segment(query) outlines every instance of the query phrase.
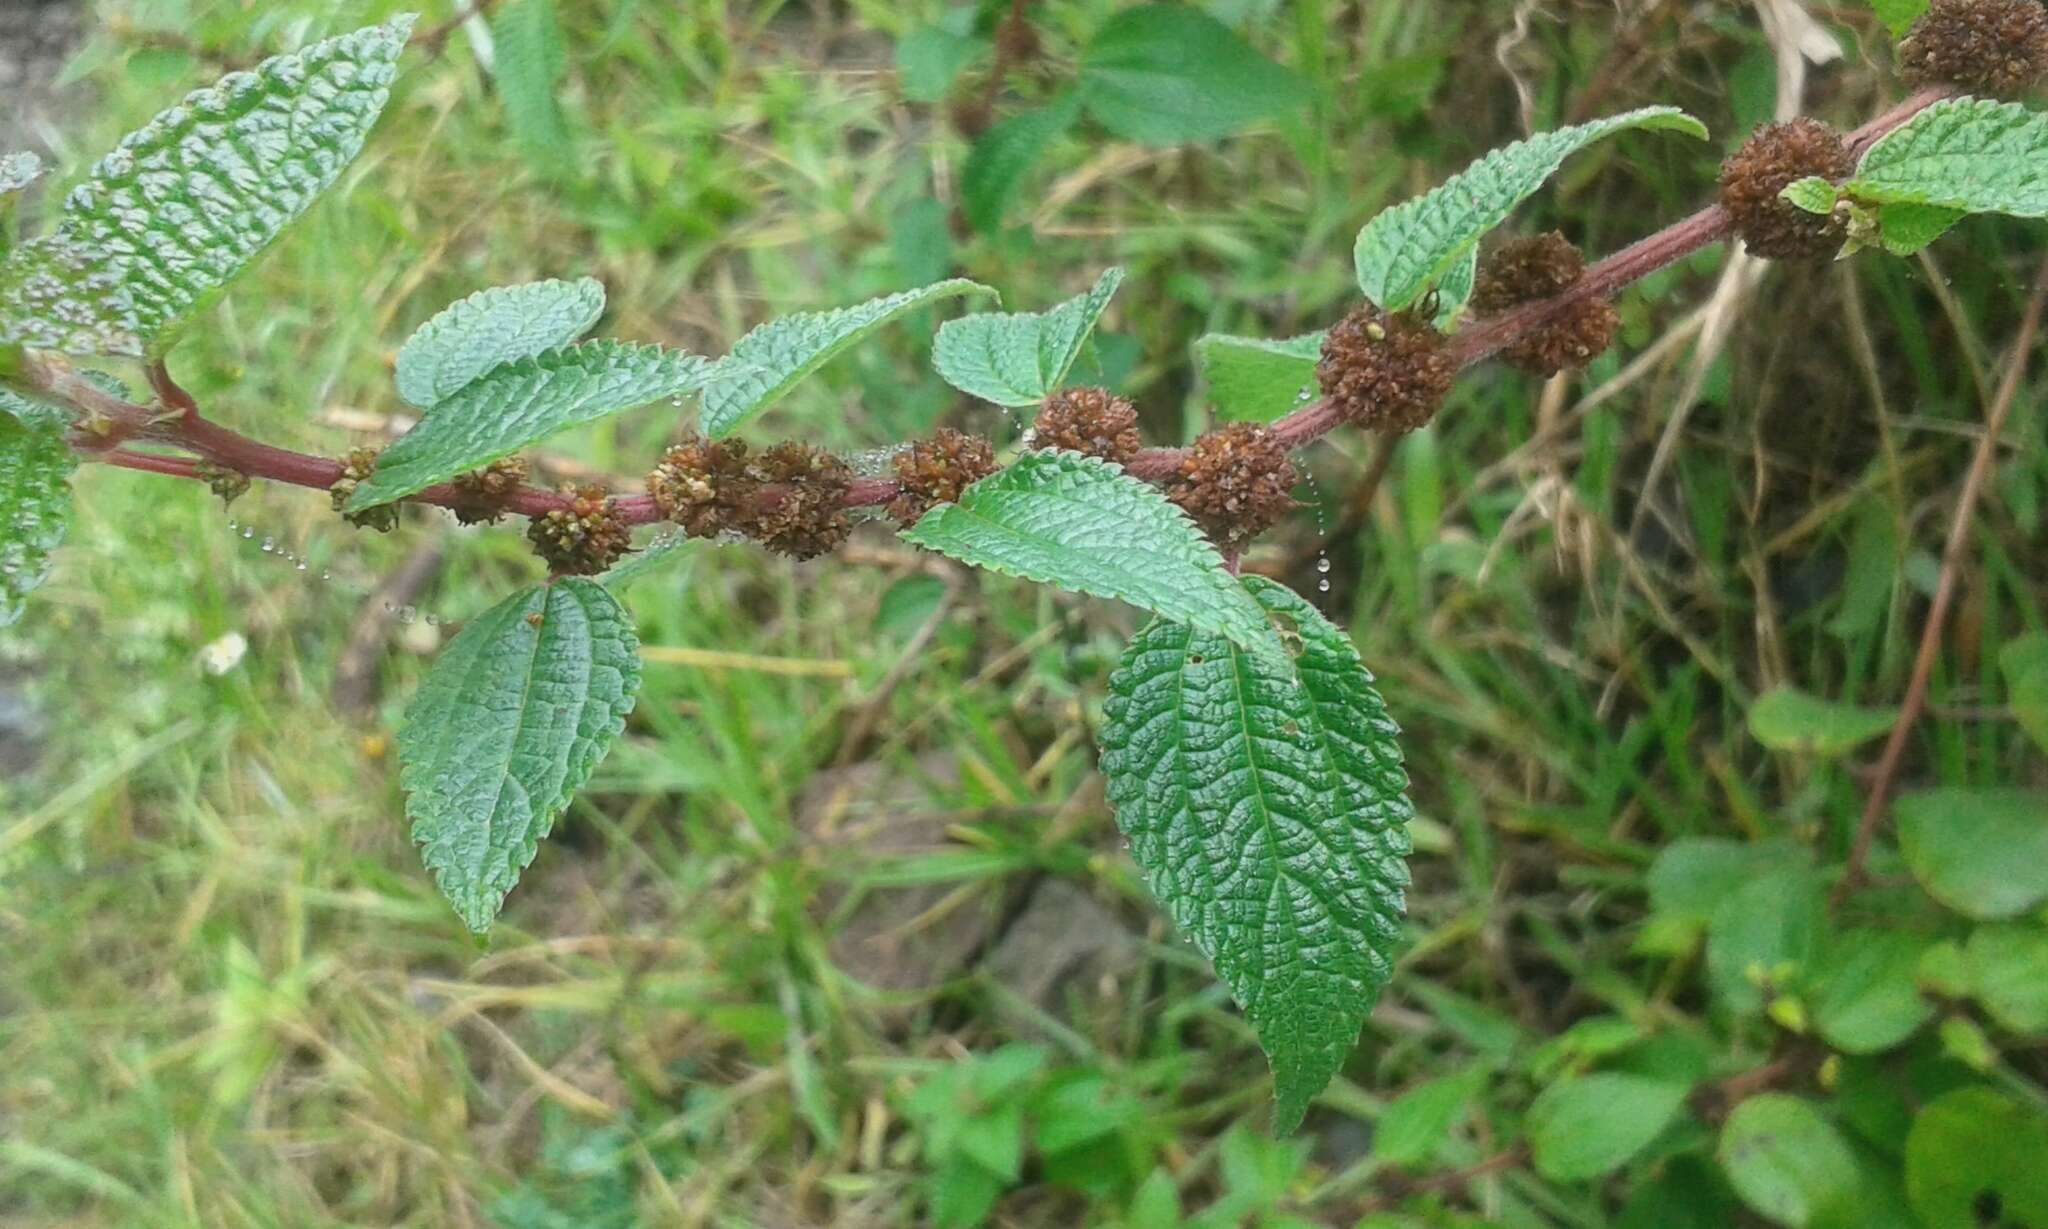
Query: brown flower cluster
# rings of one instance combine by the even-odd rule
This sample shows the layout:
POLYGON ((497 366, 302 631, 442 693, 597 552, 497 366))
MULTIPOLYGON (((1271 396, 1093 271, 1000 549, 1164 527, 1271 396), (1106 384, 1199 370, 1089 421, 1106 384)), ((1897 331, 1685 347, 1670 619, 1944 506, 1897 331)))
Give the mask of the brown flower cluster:
POLYGON ((1718 198, 1751 253, 1772 260, 1815 260, 1832 254, 1843 240, 1846 223, 1841 217, 1812 214, 1782 199, 1779 194, 1792 182, 1812 175, 1839 182, 1854 173, 1854 159, 1841 137, 1829 126, 1806 117, 1760 127, 1722 166, 1718 198))
POLYGON ((930 439, 917 441, 894 455, 893 463, 900 494, 888 505, 888 514, 901 525, 910 526, 937 504, 956 502, 966 486, 996 470, 993 448, 988 440, 941 427, 930 439))
POLYGON ((1184 455, 1179 474, 1166 493, 1219 545, 1232 550, 1270 528, 1296 506, 1291 494, 1298 477, 1283 445, 1265 425, 1235 421, 1199 437, 1184 455))
POLYGON ((2048 11, 2039 0, 1933 0, 1931 7, 1913 25, 1900 45, 1901 68, 1908 82, 1916 86, 1953 85, 1971 93, 2006 98, 2021 94, 2048 76, 2048 11))
MULTIPOLYGON (((1549 298, 1579 283, 1585 272, 1584 255, 1558 231, 1511 240, 1499 246, 1480 263, 1470 304, 1481 315, 1497 314, 1529 302, 1549 298)), ((1572 302, 1555 318, 1503 349, 1502 357, 1523 370, 1545 377, 1584 366, 1610 346, 1621 321, 1609 302, 1596 298, 1572 302)))
POLYGON ((605 571, 630 548, 630 529, 617 514, 615 505, 601 486, 563 486, 562 493, 570 498, 570 507, 553 510, 531 520, 527 536, 553 575, 593 575, 605 571))
POLYGON ((195 472, 226 505, 230 505, 250 489, 251 479, 239 470, 203 459, 195 463, 195 472))
POLYGON ((844 543, 852 528, 844 500, 853 475, 843 460, 830 453, 789 440, 756 454, 742 441, 709 441, 697 436, 670 449, 646 480, 647 490, 664 517, 680 525, 690 537, 709 537, 732 532, 757 540, 770 549, 804 560, 829 552, 844 543))
POLYGON ((1410 312, 1389 313, 1370 303, 1364 303, 1331 328, 1325 338, 1316 372, 1320 389, 1347 421, 1365 428, 1398 434, 1426 425, 1443 402, 1456 376, 1456 365, 1444 347, 1444 338, 1429 322, 1410 312))
POLYGON ((1034 423, 1034 443, 1035 447, 1064 449, 1107 459, 1123 465, 1141 449, 1142 441, 1137 428, 1138 416, 1134 404, 1101 388, 1081 387, 1057 391, 1046 398, 1034 423))
POLYGON ((457 520, 464 525, 495 522, 504 514, 508 498, 523 485, 528 477, 528 467, 522 458, 506 457, 454 478, 451 482, 459 501, 452 508, 457 520))
POLYGON ((387 533, 396 528, 399 520, 399 506, 395 503, 383 504, 354 514, 342 511, 356 489, 374 470, 379 450, 366 447, 351 449, 343 461, 343 475, 330 488, 331 506, 351 525, 387 533))

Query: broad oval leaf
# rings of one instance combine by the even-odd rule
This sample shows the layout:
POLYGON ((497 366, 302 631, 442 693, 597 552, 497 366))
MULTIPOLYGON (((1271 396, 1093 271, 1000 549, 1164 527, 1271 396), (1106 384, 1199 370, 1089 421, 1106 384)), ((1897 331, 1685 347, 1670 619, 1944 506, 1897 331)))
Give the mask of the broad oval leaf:
POLYGON ((1316 374, 1324 333, 1320 331, 1278 341, 1221 334, 1209 334, 1197 339, 1192 347, 1210 399, 1221 419, 1269 422, 1311 400, 1317 387, 1316 374))
POLYGON ((1391 972, 1407 880, 1409 804, 1395 727, 1349 639, 1301 597, 1256 575, 1243 583, 1264 609, 1293 624, 1293 654, 1280 661, 1244 653, 1227 638, 1161 620, 1139 632, 1112 678, 1101 743, 1107 793, 1145 879, 1179 926, 1208 957, 1252 1023, 1275 1071, 1278 1130, 1291 1131, 1355 1045, 1364 1019, 1391 972))
POLYGON ((482 290, 450 305, 420 326, 400 349, 395 362, 395 381, 401 397, 419 408, 430 409, 497 366, 572 343, 582 337, 601 317, 606 301, 603 285, 590 277, 571 282, 554 279, 482 290))
POLYGON ((1946 788, 1904 795, 1894 804, 1902 853, 1913 875, 1937 901, 1969 917, 1992 920, 2019 916, 2048 898, 2048 793, 2011 789, 1946 788))
POLYGON ((1626 1073, 1602 1072, 1563 1079, 1545 1088, 1530 1105, 1527 1126, 1534 1164, 1540 1174, 1556 1182, 1587 1181, 1618 1169, 1646 1147, 1680 1114, 1690 1087, 1685 1083, 1626 1073))
POLYGON ((763 323, 741 338, 729 355, 717 362, 704 389, 700 421, 704 434, 714 439, 726 436, 788 393, 801 380, 881 326, 907 312, 937 299, 972 294, 997 297, 994 289, 967 279, 952 279, 832 311, 798 313, 763 323))
POLYGON ((370 478, 357 487, 346 509, 353 512, 397 500, 511 454, 562 431, 631 408, 694 391, 705 383, 712 364, 702 357, 656 346, 605 340, 560 348, 500 365, 438 404, 410 431, 383 452, 370 478))
POLYGON ((1671 106, 1645 108, 1538 135, 1491 152, 1431 192, 1381 212, 1360 231, 1353 250, 1358 284, 1368 299, 1389 311, 1403 310, 1439 282, 1460 271, 1482 238, 1547 181, 1569 155, 1606 136, 1627 129, 1669 129, 1704 139, 1708 132, 1699 121, 1671 106))
POLYGON ((1841 191, 1856 200, 1874 204, 1908 204, 1974 213, 1991 212, 2034 218, 2048 216, 2048 177, 2040 169, 2048 160, 2048 116, 2017 104, 1963 96, 1934 103, 1874 143, 1864 156, 1854 177, 1841 191))
POLYGON ((971 485, 956 503, 936 506, 901 536, 912 543, 978 567, 1125 602, 1230 641, 1273 660, 1285 657, 1266 613, 1229 574, 1218 551, 1161 492, 1109 462, 1071 452, 1048 450, 1027 453, 1012 465, 971 485))
POLYGON ((989 235, 999 230, 1002 215, 1030 167, 1073 125, 1080 112, 1080 97, 1070 91, 1056 97, 1042 108, 1016 114, 994 125, 975 142, 962 169, 960 190, 963 214, 978 231, 989 235))
POLYGON ((83 354, 157 355, 167 350, 182 323, 211 303, 353 160, 382 109, 414 19, 407 15, 264 61, 253 71, 233 73, 162 113, 122 141, 68 197, 54 233, 21 246, 0 270, 0 341, 83 354))
POLYGON ((1082 54, 1080 94, 1091 115, 1116 136, 1157 146, 1226 136, 1254 122, 1304 108, 1312 95, 1302 77, 1266 58, 1225 25, 1193 5, 1147 4, 1123 10, 1103 24, 1082 54))
POLYGON ((1773 750, 1831 757, 1841 755, 1888 731, 1897 719, 1896 708, 1863 707, 1824 699, 1781 685, 1756 698, 1746 715, 1750 733, 1763 745, 1773 750))
POLYGON ((628 615, 605 588, 588 580, 572 578, 522 591, 471 621, 442 652, 407 711, 397 741, 411 833, 439 887, 468 927, 485 931, 558 816, 620 734, 640 686, 639 646, 628 615))
POLYGON ((1805 1226, 1819 1209, 1851 1197, 1863 1181, 1856 1156, 1834 1125, 1808 1100, 1782 1093, 1766 1093, 1748 1098, 1734 1108, 1722 1131, 1716 1155, 1741 1200, 1758 1214, 1781 1226, 1805 1226))
POLYGON ((0 389, 0 628, 16 622, 25 608, 26 598, 48 575, 52 553, 61 542, 71 517, 70 478, 77 461, 66 441, 63 417, 0 389))
POLYGON ((1903 1167, 1906 1192, 1914 1212, 1929 1226, 2015 1225, 2036 1226, 2048 1223, 2048 1116, 1993 1087, 1970 1086, 1952 1090, 1928 1103, 1916 1117, 1906 1142, 1903 1167), (1985 1216, 1986 1209, 1996 1209, 1997 1216, 1985 1216))
POLYGON ((942 378, 961 391, 994 404, 1013 407, 1035 405, 1062 385, 1095 325, 1125 276, 1122 268, 1113 267, 1105 271, 1090 290, 1043 313, 975 314, 954 319, 939 327, 932 362, 942 378))

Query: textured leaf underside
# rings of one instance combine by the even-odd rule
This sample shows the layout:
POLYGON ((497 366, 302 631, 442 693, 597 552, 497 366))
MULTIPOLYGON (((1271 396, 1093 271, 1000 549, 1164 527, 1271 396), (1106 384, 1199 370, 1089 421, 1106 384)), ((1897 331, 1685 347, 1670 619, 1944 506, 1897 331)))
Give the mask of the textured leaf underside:
POLYGON ((1704 139, 1708 132, 1697 120, 1673 107, 1649 107, 1534 136, 1489 153, 1433 191, 1383 211, 1360 231, 1353 249, 1358 282, 1367 299, 1390 311, 1405 309, 1438 283, 1449 281, 1445 297, 1461 297, 1464 266, 1482 238, 1547 181, 1569 155, 1606 136, 1627 129, 1671 129, 1704 139))
POLYGON ((1106 270, 1090 290, 1043 313, 975 314, 950 321, 940 327, 934 347, 933 364, 943 379, 961 391, 1001 406, 1034 406, 1062 385, 1100 316, 1125 277, 1121 267, 1106 270))
POLYGON ((211 303, 353 161, 381 110, 413 20, 409 15, 271 59, 192 94, 123 140, 68 197, 54 233, 22 245, 0 269, 0 341, 82 354, 157 355, 167 349, 181 323, 211 303))
POLYGON ((0 628, 15 622, 23 612, 27 596, 47 577, 52 553, 62 540, 70 519, 71 495, 69 480, 77 459, 65 441, 65 424, 60 416, 0 389, 0 628))
POLYGON ((848 307, 819 312, 793 314, 763 323, 742 338, 712 372, 702 399, 701 426, 705 436, 723 438, 788 393, 796 384, 862 338, 899 316, 937 299, 970 294, 996 296, 993 289, 966 279, 952 279, 848 307))
POLYGON ((482 290, 450 305, 418 328, 399 351, 394 368, 399 395, 421 409, 431 408, 497 366, 572 343, 583 336, 600 318, 606 302, 603 286, 593 278, 572 281, 550 280, 482 290))
POLYGON ((1012 465, 968 487, 957 503, 935 507, 902 536, 912 543, 976 566, 1091 595, 1116 599, 1216 635, 1274 660, 1285 657, 1275 632, 1260 606, 1229 575, 1218 552, 1161 492, 1109 462, 1064 450, 1030 451, 1012 465))
POLYGON ((408 709, 397 739, 407 811, 425 863, 462 920, 474 931, 486 930, 559 815, 620 734, 640 684, 638 645, 629 616, 605 588, 588 580, 573 578, 518 593, 472 621, 443 651, 408 709))
POLYGON ((555 349, 498 366, 435 406, 413 429, 383 452, 372 475, 356 489, 347 507, 353 512, 394 501, 516 452, 560 432, 641 405, 694 391, 703 385, 712 365, 704 358, 656 346, 603 340, 555 349))
POLYGON ((1292 1129, 1356 1043, 1363 1020, 1389 976, 1404 903, 1411 811, 1394 725, 1348 638, 1298 595, 1256 575, 1243 584, 1264 608, 1294 624, 1300 647, 1285 664, 1246 654, 1219 636, 1159 620, 1138 633, 1111 680, 1100 758, 1110 800, 1147 882, 1183 932, 1206 954, 1247 1014, 1275 1070, 1278 1130, 1292 1129))
POLYGON ((1867 203, 1933 206, 1972 213, 1991 212, 2034 218, 2048 216, 2048 116, 2018 104, 1966 97, 1936 102, 1872 145, 1843 193, 1867 203))

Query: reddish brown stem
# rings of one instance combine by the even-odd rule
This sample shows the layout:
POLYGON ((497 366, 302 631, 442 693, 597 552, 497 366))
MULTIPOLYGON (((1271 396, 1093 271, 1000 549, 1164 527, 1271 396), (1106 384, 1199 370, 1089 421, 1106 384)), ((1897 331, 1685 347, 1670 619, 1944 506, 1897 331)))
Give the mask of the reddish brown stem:
POLYGON ((1911 733, 1925 707, 1926 694, 1958 583, 1978 500, 1991 471, 2000 433, 2018 394, 2048 299, 2048 261, 2042 262, 2000 384, 1987 408, 1984 430, 1961 490, 1944 549, 1936 590, 1927 615, 1905 695, 1874 774, 1844 874, 1832 894, 1832 903, 1838 904, 1862 882, 1874 833, 1885 811, 1911 733))

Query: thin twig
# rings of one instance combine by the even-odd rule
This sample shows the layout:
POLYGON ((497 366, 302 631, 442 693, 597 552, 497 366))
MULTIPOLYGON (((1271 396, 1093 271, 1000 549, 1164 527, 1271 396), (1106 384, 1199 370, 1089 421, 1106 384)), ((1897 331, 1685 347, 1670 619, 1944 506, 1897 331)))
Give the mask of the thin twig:
POLYGON ((1884 813, 1913 728, 1924 709, 1930 679, 1958 583, 1978 500, 1991 471, 2000 433, 2022 383, 2048 298, 2048 260, 2043 260, 2000 384, 1987 410, 1985 427, 1964 481, 1943 554, 1938 582, 1924 626, 1904 699, 1877 766, 1844 873, 1831 895, 1831 904, 1838 905, 1862 881, 1875 830, 1884 813))

